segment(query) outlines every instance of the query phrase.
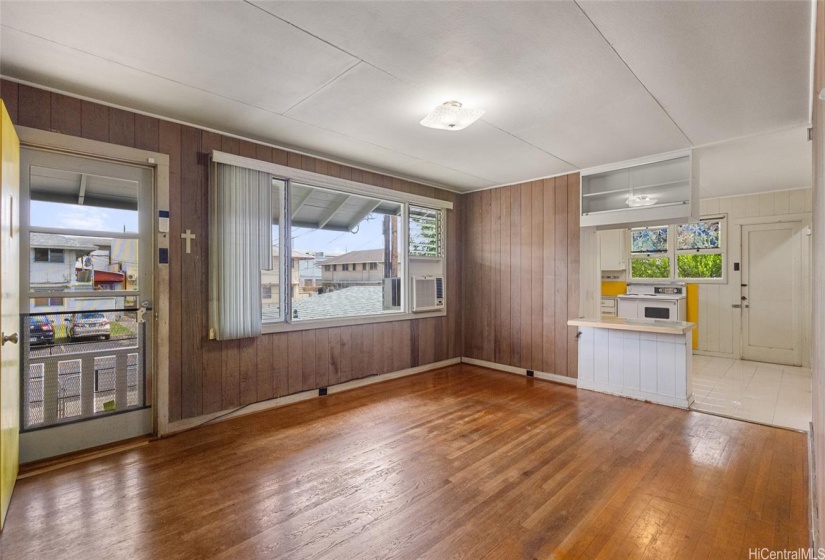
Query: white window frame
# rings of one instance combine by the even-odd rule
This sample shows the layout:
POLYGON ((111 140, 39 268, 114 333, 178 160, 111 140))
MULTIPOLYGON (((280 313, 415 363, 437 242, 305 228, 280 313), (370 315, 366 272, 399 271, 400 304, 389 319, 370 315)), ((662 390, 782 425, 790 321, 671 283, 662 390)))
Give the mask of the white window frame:
POLYGON ((629 228, 626 235, 627 253, 627 273, 628 283, 637 283, 668 282, 673 280, 674 272, 674 261, 673 256, 674 240, 670 225, 657 225, 652 226, 629 228), (643 229, 663 229, 667 229, 667 249, 665 252, 645 253, 632 253, 632 231, 643 229), (634 278, 632 275, 632 259, 638 259, 649 260, 658 258, 669 258, 669 267, 668 276, 663 278, 634 278))
MULTIPOLYGON (((727 282, 727 230, 727 217, 722 215, 717 215, 700 218, 699 222, 719 222, 719 248, 715 249, 684 249, 680 250, 676 248, 676 236, 674 236, 674 245, 673 274, 676 281, 691 283, 723 284, 727 282), (722 257, 722 276, 718 278, 683 278, 678 276, 678 264, 677 260, 679 255, 691 255, 694 254, 720 254, 722 257)), ((676 233, 678 226, 673 226, 676 233)))
MULTIPOLYGON (((446 211, 453 208, 452 202, 361 183, 217 151, 213 151, 211 157, 214 162, 237 166, 269 173, 276 179, 286 182, 282 199, 288 207, 291 182, 355 195, 366 196, 401 204, 399 248, 401 252, 400 258, 403 304, 400 311, 372 315, 352 316, 328 319, 304 319, 292 323, 291 300, 291 278, 282 278, 280 285, 281 313, 278 321, 264 322, 262 328, 264 334, 277 332, 296 331, 423 318, 446 315, 446 309, 421 313, 411 313, 411 289, 409 255, 409 205, 441 210, 441 231, 444 254, 441 258, 441 273, 445 278, 448 269, 447 248, 450 242, 446 226, 446 211), (289 309, 289 313, 284 313, 284 309, 289 309)), ((281 232, 279 238, 281 259, 291 259, 292 252, 289 213, 284 209, 280 226, 281 232)), ((291 267, 284 267, 288 272, 291 267)))
POLYGON ((647 229, 668 228, 667 251, 662 253, 632 253, 632 231, 640 228, 629 228, 626 235, 627 259, 627 283, 681 282, 686 283, 709 284, 727 284, 727 244, 728 240, 727 233, 727 215, 702 216, 699 221, 720 221, 720 240, 718 249, 677 249, 677 233, 679 224, 647 226, 647 229), (722 254, 722 276, 718 278, 687 278, 679 277, 677 259, 679 255, 692 254, 722 254), (632 262, 634 258, 640 259, 663 258, 669 258, 669 275, 665 278, 638 278, 632 276, 632 262))

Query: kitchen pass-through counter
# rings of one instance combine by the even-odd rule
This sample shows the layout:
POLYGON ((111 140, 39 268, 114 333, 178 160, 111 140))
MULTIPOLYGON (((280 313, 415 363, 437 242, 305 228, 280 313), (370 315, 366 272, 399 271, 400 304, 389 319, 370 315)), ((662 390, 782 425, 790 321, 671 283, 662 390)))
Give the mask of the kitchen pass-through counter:
POLYGON ((697 325, 688 322, 648 319, 603 318, 599 319, 570 319, 568 325, 577 327, 580 333, 578 350, 579 358, 579 371, 577 386, 581 388, 643 400, 686 409, 692 404, 693 396, 690 376, 692 361, 692 331, 697 325))

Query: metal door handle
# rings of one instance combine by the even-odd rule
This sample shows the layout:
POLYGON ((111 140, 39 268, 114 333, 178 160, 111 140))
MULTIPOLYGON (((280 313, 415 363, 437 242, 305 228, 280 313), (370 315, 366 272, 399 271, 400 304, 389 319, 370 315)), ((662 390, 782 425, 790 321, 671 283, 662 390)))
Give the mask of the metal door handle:
POLYGON ((743 295, 742 297, 741 295, 741 300, 744 301, 746 301, 748 298, 747 297, 743 295))
POLYGON ((5 333, 2 333, 2 345, 5 345, 6 342, 10 342, 16 344, 18 343, 18 333, 13 333, 10 335, 5 335, 5 333))

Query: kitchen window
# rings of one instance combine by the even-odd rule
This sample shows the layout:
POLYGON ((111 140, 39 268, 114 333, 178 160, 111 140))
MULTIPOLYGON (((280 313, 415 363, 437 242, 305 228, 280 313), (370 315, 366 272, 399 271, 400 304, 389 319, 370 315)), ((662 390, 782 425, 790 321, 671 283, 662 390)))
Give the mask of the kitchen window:
POLYGON ((716 282, 724 280, 725 260, 725 217, 714 217, 702 219, 696 223, 640 228, 634 228, 629 231, 630 257, 630 267, 629 271, 631 280, 688 280, 692 282, 716 282))
POLYGON ((659 227, 637 228, 630 230, 630 276, 634 279, 669 279, 671 275, 671 259, 669 253, 669 226, 660 226, 659 227))
POLYGON ((722 246, 723 239, 722 235, 723 227, 723 219, 711 219, 692 224, 684 224, 676 226, 676 275, 678 279, 723 279, 724 252, 722 246))

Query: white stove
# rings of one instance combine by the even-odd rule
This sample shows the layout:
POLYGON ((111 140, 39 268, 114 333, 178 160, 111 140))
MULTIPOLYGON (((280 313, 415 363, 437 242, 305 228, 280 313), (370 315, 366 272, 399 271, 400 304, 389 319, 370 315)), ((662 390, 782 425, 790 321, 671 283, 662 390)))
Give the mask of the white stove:
POLYGON ((628 284, 626 294, 617 296, 618 302, 618 316, 624 318, 643 318, 682 321, 686 321, 686 293, 685 284, 628 284))

